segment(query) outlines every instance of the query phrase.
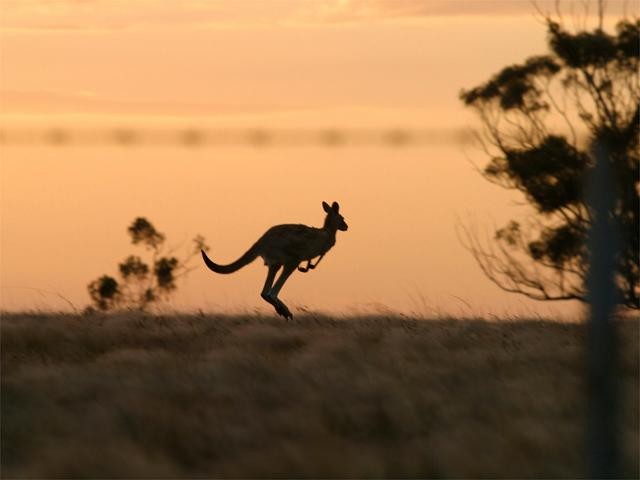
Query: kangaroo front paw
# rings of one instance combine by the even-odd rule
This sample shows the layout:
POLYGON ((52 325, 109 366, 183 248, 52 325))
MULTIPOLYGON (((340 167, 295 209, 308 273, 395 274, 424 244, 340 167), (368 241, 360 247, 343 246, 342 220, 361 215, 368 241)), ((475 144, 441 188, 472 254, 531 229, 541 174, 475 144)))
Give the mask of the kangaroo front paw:
POLYGON ((299 266, 298 269, 299 271, 305 273, 303 272, 308 272, 309 268, 307 268, 299 266))

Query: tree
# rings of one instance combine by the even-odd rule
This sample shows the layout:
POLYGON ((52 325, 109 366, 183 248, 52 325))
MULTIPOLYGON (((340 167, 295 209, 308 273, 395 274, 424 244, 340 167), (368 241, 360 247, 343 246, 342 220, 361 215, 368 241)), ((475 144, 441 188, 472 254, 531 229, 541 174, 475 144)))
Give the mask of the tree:
POLYGON ((145 310, 152 304, 169 297, 177 289, 176 280, 188 274, 193 268, 189 266, 189 261, 195 256, 199 254, 201 249, 208 250, 203 237, 199 235, 193 239, 194 247, 185 258, 181 260, 174 256, 172 251, 165 251, 165 235, 157 231, 153 225, 144 217, 137 217, 128 228, 128 232, 131 238, 132 244, 142 246, 151 253, 150 264, 145 263, 141 257, 136 255, 129 255, 119 266, 120 282, 108 275, 104 275, 93 281, 88 286, 89 294, 96 308, 105 311, 122 308, 145 310))
POLYGON ((586 280, 588 265, 587 235, 594 220, 593 211, 586 202, 585 180, 594 168, 594 150, 600 145, 607 153, 606 158, 614 177, 615 202, 608 214, 619 226, 619 243, 616 261, 616 283, 621 303, 631 308, 640 308, 639 261, 639 144, 640 88, 638 80, 640 33, 640 20, 625 18, 618 22, 614 34, 604 31, 602 2, 599 2, 598 23, 592 30, 569 31, 560 20, 544 14, 548 37, 549 54, 528 58, 522 63, 504 68, 483 84, 460 93, 461 100, 478 114, 482 127, 477 136, 490 161, 481 171, 486 179, 504 188, 521 192, 535 211, 525 222, 513 220, 497 230, 489 241, 483 241, 475 230, 467 225, 463 227, 463 243, 471 252, 486 276, 504 290, 541 300, 586 300, 586 280))

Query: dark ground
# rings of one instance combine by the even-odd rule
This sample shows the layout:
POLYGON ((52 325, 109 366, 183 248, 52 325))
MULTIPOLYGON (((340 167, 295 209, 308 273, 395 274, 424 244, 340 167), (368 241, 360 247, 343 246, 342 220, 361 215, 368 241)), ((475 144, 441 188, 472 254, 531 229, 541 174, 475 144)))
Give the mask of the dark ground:
MULTIPOLYGON (((109 316, 84 316, 37 314, 3 314, 1 325, 2 367, 1 383, 2 477, 74 478, 199 477, 585 477, 585 329, 584 325, 536 321, 415 320, 402 317, 373 316, 336 319, 308 314, 289 323, 271 316, 155 316, 128 313, 109 316)), ((638 358, 639 328, 638 320, 619 322, 621 411, 620 433, 625 477, 639 478, 638 358)))

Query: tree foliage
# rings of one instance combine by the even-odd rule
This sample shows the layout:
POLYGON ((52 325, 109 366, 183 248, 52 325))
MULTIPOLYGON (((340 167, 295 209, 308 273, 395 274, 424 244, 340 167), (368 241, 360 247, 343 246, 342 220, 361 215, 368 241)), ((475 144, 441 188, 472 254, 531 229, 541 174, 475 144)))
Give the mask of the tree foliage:
POLYGON ((121 296, 120 288, 118 282, 112 277, 104 275, 99 278, 91 282, 88 286, 89 293, 96 307, 102 310, 109 310, 115 307, 119 303, 121 296))
POLYGON ((607 33, 603 27, 603 13, 601 9, 598 24, 592 30, 570 31, 560 22, 546 15, 549 54, 529 58, 522 63, 504 68, 485 83, 461 93, 461 100, 478 114, 483 129, 477 136, 490 160, 481 172, 486 179, 503 187, 521 192, 536 212, 525 222, 513 220, 497 230, 491 240, 485 241, 469 226, 464 227, 464 241, 489 279, 505 290, 520 293, 540 300, 586 299, 585 283, 588 266, 586 238, 593 221, 593 212, 586 201, 585 181, 594 166, 594 150, 597 144, 605 147, 607 158, 615 177, 615 203, 609 214, 620 228, 616 276, 621 302, 628 307, 640 308, 639 263, 639 139, 640 89, 638 81, 640 34, 640 20, 624 18, 618 22, 614 33, 607 33))
POLYGON ((118 267, 120 281, 108 275, 104 275, 93 281, 88 286, 89 293, 95 308, 104 311, 116 309, 127 309, 146 310, 151 305, 170 296, 177 288, 176 281, 189 273, 192 269, 189 265, 189 261, 199 253, 201 249, 208 250, 203 237, 199 235, 193 239, 194 248, 183 258, 179 259, 173 255, 173 250, 167 250, 165 244, 166 236, 158 231, 145 217, 137 217, 127 229, 133 245, 140 245, 150 252, 150 258, 147 263, 139 255, 129 255, 118 267))

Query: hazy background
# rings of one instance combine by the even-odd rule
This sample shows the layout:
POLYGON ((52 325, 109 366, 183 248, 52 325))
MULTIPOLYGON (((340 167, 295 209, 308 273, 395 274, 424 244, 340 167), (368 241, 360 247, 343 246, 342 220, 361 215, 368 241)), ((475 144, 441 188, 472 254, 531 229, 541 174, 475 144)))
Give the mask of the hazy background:
MULTIPOLYGON (((69 308, 57 295, 31 289, 60 293, 80 308, 88 304, 87 283, 103 274, 116 275, 118 262, 134 251, 125 232, 135 216, 145 216, 176 245, 199 233, 206 236, 214 261, 235 261, 269 226, 280 223, 322 224, 321 200, 339 201, 350 229, 339 233, 336 246, 315 272, 292 276, 281 296, 294 307, 344 311, 392 308, 406 313, 484 315, 527 314, 574 317, 581 311, 575 303, 536 303, 501 291, 487 280, 455 236, 456 217, 472 217, 489 229, 525 212, 520 199, 483 180, 471 163, 485 164, 483 153, 454 135, 475 125, 473 115, 457 100, 460 89, 473 87, 506 65, 545 52, 545 26, 527 1, 247 1, 2 0, 0 7, 0 127, 239 128, 432 128, 437 141, 430 145, 397 147, 252 146, 185 148, 174 146, 3 146, 1 158, 1 309, 10 310, 33 308, 69 308)), ((179 309, 238 310, 269 307, 258 297, 267 270, 258 261, 232 276, 217 276, 199 267, 181 284, 171 306, 179 309)), ((627 2, 610 2, 608 11, 614 20, 627 2)), ((554 2, 537 2, 543 11, 554 2)))

